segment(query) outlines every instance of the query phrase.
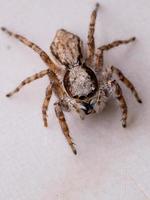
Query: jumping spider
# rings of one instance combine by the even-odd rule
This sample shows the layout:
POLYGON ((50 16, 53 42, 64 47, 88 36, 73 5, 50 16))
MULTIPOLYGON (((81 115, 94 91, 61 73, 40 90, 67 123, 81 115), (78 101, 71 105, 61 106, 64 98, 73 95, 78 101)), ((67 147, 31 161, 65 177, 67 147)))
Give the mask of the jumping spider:
POLYGON ((43 103, 42 110, 44 125, 46 127, 48 126, 47 119, 47 111, 52 92, 54 92, 58 98, 58 101, 54 104, 56 115, 59 121, 62 130, 74 154, 77 154, 75 147, 69 132, 68 126, 65 119, 63 111, 76 111, 80 116, 83 119, 85 115, 102 111, 109 97, 114 94, 119 104, 122 115, 122 126, 126 128, 127 114, 127 105, 122 93, 121 88, 118 83, 113 77, 115 73, 121 81, 129 88, 139 103, 143 103, 142 102, 134 86, 123 74, 119 69, 113 66, 106 68, 103 65, 103 60, 104 52, 120 45, 129 43, 135 41, 135 37, 125 40, 118 40, 106 45, 101 46, 95 50, 95 44, 94 37, 96 17, 99 6, 98 2, 91 15, 88 33, 88 38, 86 60, 83 56, 83 42, 78 36, 63 29, 58 30, 54 39, 50 47, 51 55, 50 57, 38 46, 19 34, 16 34, 3 27, 0 29, 9 35, 14 37, 32 49, 38 54, 48 67, 48 68, 25 79, 21 83, 15 90, 5 96, 10 97, 21 90, 21 88, 35 80, 48 75, 50 82, 46 90, 45 98, 43 103))

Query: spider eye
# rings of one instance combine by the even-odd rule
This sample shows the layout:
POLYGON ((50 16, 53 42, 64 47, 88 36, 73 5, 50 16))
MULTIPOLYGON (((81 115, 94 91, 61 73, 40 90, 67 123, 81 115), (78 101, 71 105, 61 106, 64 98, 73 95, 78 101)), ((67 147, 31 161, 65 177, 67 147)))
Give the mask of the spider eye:
POLYGON ((91 114, 89 113, 93 112, 93 108, 94 104, 87 103, 83 102, 82 105, 84 106, 83 111, 84 109, 85 114, 91 114))

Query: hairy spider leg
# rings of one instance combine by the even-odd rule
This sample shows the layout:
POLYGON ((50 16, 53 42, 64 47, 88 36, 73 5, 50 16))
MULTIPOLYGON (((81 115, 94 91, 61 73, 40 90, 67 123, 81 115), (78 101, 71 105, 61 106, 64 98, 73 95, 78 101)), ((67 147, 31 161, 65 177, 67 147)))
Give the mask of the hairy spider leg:
POLYGON ((118 76, 119 80, 123 82, 126 86, 126 87, 130 89, 131 92, 135 97, 138 103, 142 103, 142 101, 138 94, 138 93, 135 88, 131 81, 128 80, 121 71, 122 70, 120 70, 117 68, 113 66, 111 68, 112 73, 114 73, 118 76))
POLYGON ((46 70, 42 70, 42 71, 31 76, 22 81, 16 88, 17 89, 15 89, 11 92, 5 95, 8 97, 10 97, 16 93, 20 91, 21 88, 27 84, 28 84, 34 81, 35 80, 39 79, 43 77, 48 74, 50 70, 48 69, 46 70))
POLYGON ((10 31, 4 27, 1 27, 1 30, 6 33, 10 36, 11 36, 17 39, 21 42, 35 51, 41 58, 48 67, 54 72, 55 72, 55 67, 56 67, 49 57, 46 52, 42 50, 39 46, 34 43, 30 41, 26 38, 18 34, 14 33, 10 31))
POLYGON ((126 125, 128 111, 126 102, 123 96, 121 87, 119 85, 116 80, 113 80, 109 82, 109 83, 111 87, 112 88, 114 89, 114 93, 116 98, 117 99, 120 106, 121 111, 122 115, 122 125, 125 129, 126 125))
POLYGON ((48 127, 47 116, 48 118, 47 112, 49 104, 52 94, 52 84, 49 84, 47 88, 46 87, 46 92, 44 100, 42 107, 43 120, 45 128, 46 127, 48 127))
POLYGON ((98 72, 102 70, 103 69, 104 61, 104 52, 109 50, 115 47, 117 47, 121 45, 130 43, 131 42, 135 41, 136 38, 134 37, 131 38, 126 40, 121 40, 113 41, 112 43, 105 45, 102 46, 97 49, 95 56, 96 57, 95 62, 95 71, 98 72))
POLYGON ((93 11, 90 18, 90 22, 89 26, 88 35, 87 52, 87 61, 88 65, 91 65, 93 63, 95 51, 95 41, 94 37, 95 27, 96 20, 98 8, 99 8, 99 4, 97 3, 94 10, 93 11))
POLYGON ((75 155, 77 154, 77 152, 75 148, 74 143, 73 144, 72 139, 69 133, 69 130, 65 117, 60 104, 59 103, 55 103, 55 112, 60 124, 62 131, 63 132, 65 137, 66 137, 67 141, 70 146, 72 150, 75 155))

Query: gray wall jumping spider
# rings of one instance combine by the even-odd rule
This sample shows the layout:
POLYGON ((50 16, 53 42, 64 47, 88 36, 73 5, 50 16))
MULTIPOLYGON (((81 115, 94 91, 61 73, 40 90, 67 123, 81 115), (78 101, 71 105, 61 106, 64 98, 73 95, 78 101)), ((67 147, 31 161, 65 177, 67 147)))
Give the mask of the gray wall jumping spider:
POLYGON ((83 58, 83 42, 78 36, 63 29, 57 31, 56 35, 50 47, 51 53, 50 57, 38 46, 22 36, 12 32, 3 27, 0 29, 9 35, 14 37, 34 50, 41 58, 48 67, 48 68, 22 81, 20 85, 13 91, 5 96, 10 97, 21 90, 21 88, 35 80, 48 75, 50 82, 46 90, 46 93, 42 108, 43 119, 45 128, 48 126, 47 119, 47 111, 52 92, 54 92, 58 98, 58 101, 54 104, 56 115, 59 121, 62 130, 74 154, 78 154, 70 136, 68 126, 65 119, 63 111, 74 111, 78 113, 83 120, 85 115, 102 111, 109 97, 114 94, 119 104, 122 115, 122 126, 126 128, 127 114, 127 105, 122 93, 122 91, 117 81, 113 78, 113 74, 116 74, 120 81, 122 81, 131 91, 139 103, 143 103, 142 102, 134 86, 123 74, 119 69, 113 66, 107 68, 103 66, 103 58, 104 52, 120 45, 129 43, 135 41, 135 37, 125 40, 119 40, 95 49, 94 35, 96 18, 99 5, 97 2, 96 6, 91 15, 88 33, 88 38, 86 59, 83 58))

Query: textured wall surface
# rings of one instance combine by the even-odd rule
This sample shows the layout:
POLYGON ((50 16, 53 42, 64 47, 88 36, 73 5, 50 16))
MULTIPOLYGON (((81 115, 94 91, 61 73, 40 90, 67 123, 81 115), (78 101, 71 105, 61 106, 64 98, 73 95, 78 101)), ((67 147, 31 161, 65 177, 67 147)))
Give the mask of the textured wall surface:
MULTIPOLYGON (((17 41, 7 36, 0 32, 0 128, 0 200, 96 200, 100 199, 105 200, 146 200, 150 199, 150 80, 150 6, 150 1, 146 0, 101 0, 101 8, 99 12, 96 27, 96 41, 97 47, 116 39, 125 39, 133 36, 137 36, 137 42, 116 48, 105 54, 105 65, 114 65, 121 69, 136 86, 143 100, 143 105, 138 104, 127 89, 123 85, 123 92, 128 103, 129 111, 128 126, 125 130, 121 127, 120 116, 120 111, 115 101, 111 101, 106 108, 103 113, 95 116, 89 116, 84 121, 80 120, 78 116, 72 113, 66 114, 67 121, 78 152, 77 156, 73 155, 61 131, 54 112, 53 105, 55 101, 55 97, 52 98, 49 109, 49 125, 48 129, 43 127, 41 108, 48 82, 47 77, 36 81, 30 85, 24 88, 21 92, 10 99, 5 98, 5 94, 11 90, 23 79, 45 68, 45 64, 40 59, 34 52, 17 41)), ((85 44, 87 36, 87 31, 90 14, 95 5, 95 1, 89 0, 18 0, 4 1, 0 0, 0 26, 5 26, 11 30, 24 35, 28 38, 41 46, 45 51, 49 52, 49 46, 54 36, 57 29, 64 28, 77 34, 82 38, 85 44)))

